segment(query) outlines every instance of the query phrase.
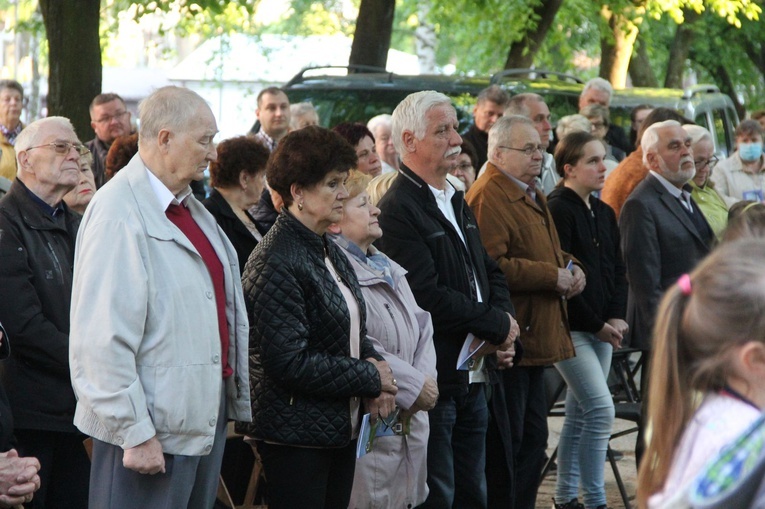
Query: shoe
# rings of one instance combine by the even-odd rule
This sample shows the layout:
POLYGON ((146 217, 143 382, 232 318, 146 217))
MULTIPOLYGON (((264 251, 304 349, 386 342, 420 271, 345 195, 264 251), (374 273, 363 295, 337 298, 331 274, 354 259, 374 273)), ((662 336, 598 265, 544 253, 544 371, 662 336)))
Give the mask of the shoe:
POLYGON ((583 504, 579 503, 578 498, 574 498, 570 501, 566 503, 559 503, 561 504, 555 502, 553 497, 553 509, 585 509, 583 504))

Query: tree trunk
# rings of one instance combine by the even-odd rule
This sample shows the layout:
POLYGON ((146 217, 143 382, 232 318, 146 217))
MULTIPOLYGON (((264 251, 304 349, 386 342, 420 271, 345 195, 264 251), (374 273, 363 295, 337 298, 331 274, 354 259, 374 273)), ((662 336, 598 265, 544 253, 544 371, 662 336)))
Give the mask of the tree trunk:
POLYGON ((361 0, 349 61, 349 65, 364 65, 385 68, 387 64, 387 56, 390 46, 395 8, 395 0, 361 0))
POLYGON ((530 68, 534 61, 535 56, 539 50, 550 28, 561 5, 563 0, 542 0, 534 9, 534 17, 539 19, 536 27, 525 34, 522 39, 511 44, 505 64, 505 69, 518 68, 530 68))
POLYGON ((101 92, 102 76, 101 50, 99 36, 100 10, 100 0, 40 0, 39 4, 42 14, 49 46, 49 67, 47 103, 49 116, 63 116, 70 119, 81 141, 90 140, 94 135, 90 123, 88 107, 93 98, 101 92))
POLYGON ((684 22, 678 25, 670 49, 664 86, 666 88, 683 88, 683 73, 693 40, 694 34, 692 26, 695 21, 701 16, 691 9, 684 9, 684 22))
POLYGON ((629 64, 632 54, 634 45, 639 31, 638 26, 642 19, 637 17, 634 21, 622 13, 615 13, 606 6, 601 9, 601 15, 611 32, 601 37, 601 53, 600 76, 610 82, 616 89, 625 87, 629 64))
POLYGON ((645 41, 641 39, 639 34, 636 43, 637 49, 630 60, 629 67, 629 74, 631 78, 633 87, 659 87, 659 83, 652 69, 646 48, 645 41))
POLYGON ((723 63, 718 60, 710 61, 702 57, 692 49, 689 51, 689 58, 705 68, 711 75, 717 77, 716 82, 722 92, 730 97, 738 114, 741 119, 745 118, 746 114, 746 109, 743 104, 739 101, 734 82, 730 74, 723 63))
POLYGON ((428 17, 430 9, 430 2, 424 1, 418 5, 418 25, 415 31, 415 46, 421 73, 426 74, 432 74, 436 72, 436 47, 438 43, 438 39, 433 25, 429 22, 428 17))

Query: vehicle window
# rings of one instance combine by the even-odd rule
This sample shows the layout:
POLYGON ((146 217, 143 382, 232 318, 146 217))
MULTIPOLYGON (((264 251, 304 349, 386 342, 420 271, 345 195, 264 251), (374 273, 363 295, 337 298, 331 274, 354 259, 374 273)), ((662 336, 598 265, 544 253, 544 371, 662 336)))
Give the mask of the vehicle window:
POLYGON ((551 123, 556 126, 561 117, 573 114, 578 113, 578 97, 569 95, 557 94, 553 92, 544 93, 540 90, 535 90, 535 92, 541 94, 550 111, 551 117, 551 123))
POLYGON ((715 152, 724 157, 728 157, 728 149, 731 140, 727 127, 730 123, 725 114, 725 110, 719 109, 715 109, 704 115, 697 116, 695 120, 697 124, 706 128, 715 136, 715 152))
POLYGON ((735 110, 728 106, 725 110, 725 117, 726 121, 725 126, 725 131, 726 135, 724 148, 726 156, 733 152, 735 143, 735 130, 738 124, 738 116, 735 110))
MULTIPOLYGON (((383 113, 391 114, 400 101, 412 92, 407 90, 389 90, 371 89, 367 90, 327 89, 288 89, 287 93, 291 103, 304 102, 311 102, 318 112, 321 125, 330 128, 342 122, 359 122, 365 124, 370 118, 383 113)), ((460 132, 468 127, 472 121, 472 109, 475 99, 472 95, 466 93, 457 95, 449 95, 455 107, 460 125, 460 132)))

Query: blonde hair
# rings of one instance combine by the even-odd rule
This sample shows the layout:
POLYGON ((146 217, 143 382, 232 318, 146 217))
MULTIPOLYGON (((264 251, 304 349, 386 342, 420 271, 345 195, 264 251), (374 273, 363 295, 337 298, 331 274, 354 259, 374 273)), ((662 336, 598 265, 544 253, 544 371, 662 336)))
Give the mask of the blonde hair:
POLYGON ((348 179, 346 179, 345 186, 348 193, 349 194, 348 199, 352 199, 364 191, 365 191, 372 178, 358 170, 353 169, 349 171, 348 179))
POLYGON ((367 191, 370 197, 370 201, 373 205, 377 206, 384 195, 391 186, 394 180, 398 176, 398 172, 388 172, 380 175, 372 179, 367 186, 367 191))
POLYGON ((697 394, 722 389, 732 374, 731 363, 732 352, 735 347, 754 340, 765 342, 765 274, 761 269, 765 264, 765 239, 744 239, 721 245, 692 272, 682 288, 676 284, 667 291, 659 307, 654 333, 654 345, 650 366, 647 422, 652 428, 651 439, 647 446, 638 474, 638 502, 640 508, 646 508, 649 496, 661 490, 666 481, 678 443, 697 406, 697 394))

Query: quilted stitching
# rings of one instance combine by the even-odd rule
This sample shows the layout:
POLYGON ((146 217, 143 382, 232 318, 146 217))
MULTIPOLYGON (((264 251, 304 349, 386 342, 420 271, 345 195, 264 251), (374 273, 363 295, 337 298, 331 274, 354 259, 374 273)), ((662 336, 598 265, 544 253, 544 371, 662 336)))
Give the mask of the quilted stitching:
POLYGON ((259 439, 294 445, 336 447, 347 445, 351 436, 350 397, 374 397, 380 394, 380 381, 375 367, 366 361, 350 358, 350 316, 343 296, 324 264, 325 249, 340 276, 347 282, 360 305, 361 317, 361 358, 373 357, 381 359, 366 338, 365 305, 356 277, 347 259, 334 243, 316 235, 287 214, 281 214, 273 228, 256 248, 245 267, 243 284, 250 323, 250 370, 253 422, 250 426, 241 424, 236 428, 259 439))

